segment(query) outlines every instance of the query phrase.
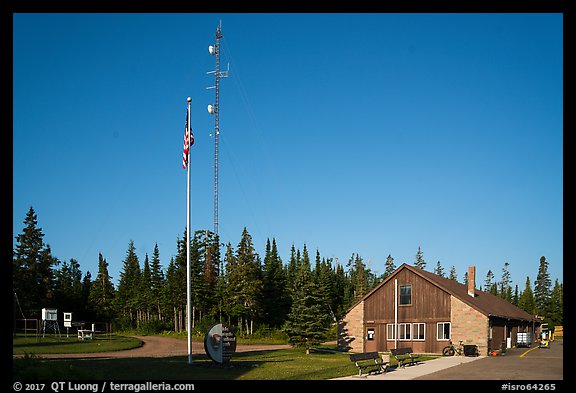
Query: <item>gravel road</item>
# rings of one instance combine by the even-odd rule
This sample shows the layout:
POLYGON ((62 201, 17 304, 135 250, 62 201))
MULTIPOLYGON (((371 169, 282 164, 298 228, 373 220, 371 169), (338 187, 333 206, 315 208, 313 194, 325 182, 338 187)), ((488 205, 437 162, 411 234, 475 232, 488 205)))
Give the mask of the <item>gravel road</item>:
MULTIPOLYGON (((188 352, 186 340, 168 337, 150 336, 132 336, 143 342, 142 346, 133 349, 107 352, 71 354, 42 354, 37 356, 44 358, 59 358, 63 359, 80 358, 119 358, 142 357, 163 357, 186 356, 188 352)), ((290 345, 285 344, 277 345, 244 345, 238 344, 235 352, 283 349, 290 348, 290 345)), ((205 354, 203 343, 194 341, 192 348, 192 355, 201 353, 205 354)))

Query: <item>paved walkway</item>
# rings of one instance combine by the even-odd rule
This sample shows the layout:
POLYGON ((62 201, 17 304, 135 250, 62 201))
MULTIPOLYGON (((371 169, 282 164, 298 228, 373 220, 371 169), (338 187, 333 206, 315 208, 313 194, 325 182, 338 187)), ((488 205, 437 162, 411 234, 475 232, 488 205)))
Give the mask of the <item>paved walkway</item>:
POLYGON ((487 357, 485 356, 472 357, 460 356, 451 356, 447 357, 440 357, 420 363, 400 368, 389 368, 387 372, 381 374, 369 375, 365 377, 353 376, 336 378, 333 380, 406 380, 415 379, 425 375, 429 374, 462 364, 478 360, 487 357))

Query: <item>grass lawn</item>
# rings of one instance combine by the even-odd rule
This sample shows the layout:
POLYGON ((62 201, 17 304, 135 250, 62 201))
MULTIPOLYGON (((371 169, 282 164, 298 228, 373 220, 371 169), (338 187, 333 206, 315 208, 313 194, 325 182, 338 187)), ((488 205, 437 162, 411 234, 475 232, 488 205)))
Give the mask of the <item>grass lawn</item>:
POLYGON ((97 337, 92 340, 78 340, 75 334, 67 338, 64 334, 60 337, 55 335, 46 335, 44 338, 40 337, 26 337, 17 335, 13 340, 13 355, 36 354, 62 354, 83 353, 104 352, 129 349, 141 346, 142 342, 134 338, 114 335, 97 337))
POLYGON ((339 353, 334 354, 318 353, 306 355, 304 351, 296 349, 285 349, 236 353, 229 364, 222 366, 216 365, 204 354, 193 354, 193 365, 188 365, 186 356, 159 358, 84 359, 78 360, 43 359, 30 357, 14 360, 14 379, 53 379, 55 375, 69 379, 112 380, 180 380, 261 380, 324 379, 355 374, 356 368, 347 355, 339 353))
POLYGON ((31 380, 54 379, 125 380, 167 381, 172 380, 324 380, 332 378, 357 374, 357 370, 346 353, 314 352, 308 355, 301 349, 283 349, 279 350, 256 351, 236 353, 228 364, 223 366, 216 365, 204 354, 193 354, 193 365, 188 365, 186 356, 158 358, 86 359, 78 360, 44 359, 29 357, 14 360, 13 379, 31 380))

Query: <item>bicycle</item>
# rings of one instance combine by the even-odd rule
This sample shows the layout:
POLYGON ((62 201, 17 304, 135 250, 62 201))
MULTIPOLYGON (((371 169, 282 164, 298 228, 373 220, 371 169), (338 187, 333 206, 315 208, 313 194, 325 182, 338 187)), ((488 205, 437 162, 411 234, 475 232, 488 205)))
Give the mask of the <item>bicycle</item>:
POLYGON ((442 352, 443 356, 455 356, 453 355, 457 354, 460 356, 464 354, 464 351, 463 340, 460 340, 458 346, 455 346, 452 341, 453 340, 449 340, 449 345, 443 348, 442 352))

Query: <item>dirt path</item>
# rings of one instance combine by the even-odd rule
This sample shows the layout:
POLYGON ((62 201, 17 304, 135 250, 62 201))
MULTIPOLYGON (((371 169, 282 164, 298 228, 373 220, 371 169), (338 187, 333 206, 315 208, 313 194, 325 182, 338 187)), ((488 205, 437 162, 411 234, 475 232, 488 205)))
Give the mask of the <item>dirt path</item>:
MULTIPOLYGON (((91 353, 69 354, 42 354, 38 357, 47 358, 75 359, 82 358, 119 358, 142 357, 163 357, 186 356, 188 353, 187 341, 182 339, 154 336, 132 336, 143 342, 143 346, 133 349, 107 352, 91 353)), ((279 345, 238 345, 235 352, 282 349, 290 348, 290 345, 284 344, 279 345)), ((192 355, 197 354, 205 354, 203 343, 194 341, 192 345, 192 355)))

